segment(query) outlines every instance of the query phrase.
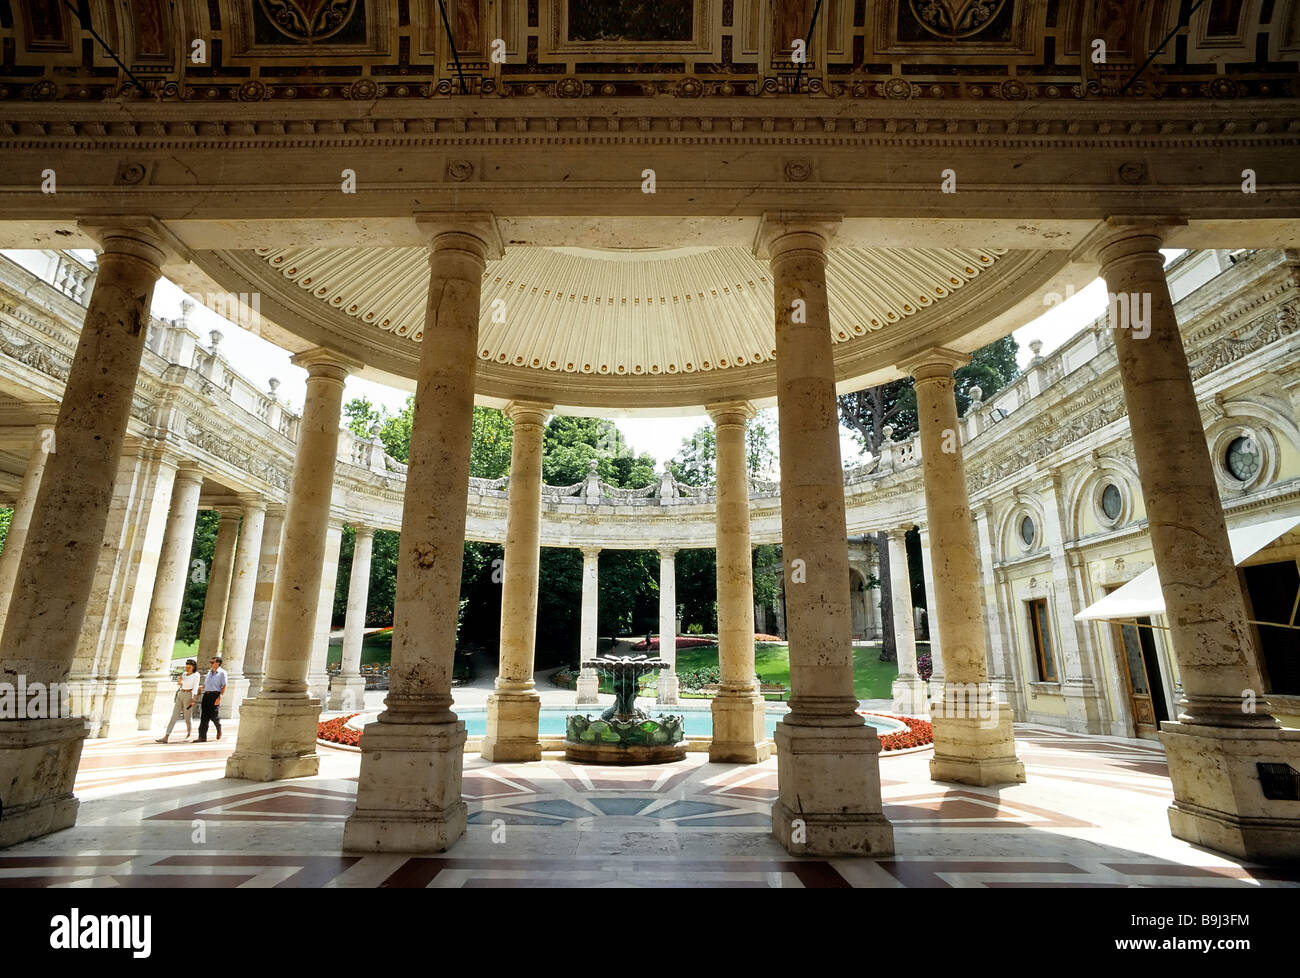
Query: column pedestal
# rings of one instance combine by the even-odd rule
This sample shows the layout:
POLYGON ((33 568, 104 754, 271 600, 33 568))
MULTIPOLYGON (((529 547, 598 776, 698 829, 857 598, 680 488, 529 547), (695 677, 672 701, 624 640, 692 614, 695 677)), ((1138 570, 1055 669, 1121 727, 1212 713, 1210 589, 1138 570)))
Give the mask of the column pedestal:
POLYGON ((384 713, 377 722, 366 725, 361 741, 366 764, 365 775, 359 781, 356 808, 345 824, 343 843, 344 852, 441 852, 451 847, 466 831, 468 809, 461 796, 463 753, 466 738, 465 724, 459 720, 437 723, 393 723, 384 721, 384 713))
POLYGON ((662 669, 657 679, 657 695, 656 704, 662 706, 674 706, 679 705, 680 687, 679 679, 674 670, 662 669))
POLYGON ((87 727, 83 718, 74 717, 57 719, 7 720, 0 724, 0 754, 4 759, 4 770, 12 789, 5 792, 3 817, 0 821, 0 848, 75 825, 79 804, 72 792, 72 778, 78 769, 87 727))
POLYGON ((535 689, 513 691, 497 689, 491 694, 487 702, 487 733, 482 744, 481 755, 487 760, 497 762, 537 761, 541 759, 541 745, 538 735, 541 700, 535 689))
POLYGON ((316 736, 321 704, 319 700, 303 696, 279 695, 263 691, 258 697, 246 700, 241 709, 236 752, 227 761, 225 777, 258 781, 273 781, 291 778, 315 776, 319 771, 319 756, 316 752, 316 736))

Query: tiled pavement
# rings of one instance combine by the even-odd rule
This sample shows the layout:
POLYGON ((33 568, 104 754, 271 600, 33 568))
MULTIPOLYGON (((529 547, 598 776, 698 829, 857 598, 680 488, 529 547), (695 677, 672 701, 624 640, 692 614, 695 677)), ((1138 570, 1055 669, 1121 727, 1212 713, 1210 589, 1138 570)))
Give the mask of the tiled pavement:
POLYGON ((709 764, 702 753, 670 766, 619 768, 567 764, 557 756, 533 764, 491 764, 467 755, 464 782, 470 824, 467 834, 448 854, 415 856, 340 856, 342 824, 353 807, 359 754, 323 747, 319 777, 267 784, 225 780, 221 774, 238 728, 231 723, 221 743, 156 745, 147 736, 87 745, 76 789, 82 805, 77 827, 0 852, 0 886, 422 887, 533 886, 870 886, 893 887, 1300 886, 1300 870, 1245 865, 1172 839, 1165 814, 1171 795, 1161 748, 1155 743, 1078 735, 1041 727, 1017 726, 1017 746, 1028 772, 1027 784, 985 789, 933 783, 928 778, 929 750, 880 759, 885 813, 894 826, 897 853, 889 859, 792 858, 769 836, 769 811, 776 794, 776 760, 753 766, 709 764))

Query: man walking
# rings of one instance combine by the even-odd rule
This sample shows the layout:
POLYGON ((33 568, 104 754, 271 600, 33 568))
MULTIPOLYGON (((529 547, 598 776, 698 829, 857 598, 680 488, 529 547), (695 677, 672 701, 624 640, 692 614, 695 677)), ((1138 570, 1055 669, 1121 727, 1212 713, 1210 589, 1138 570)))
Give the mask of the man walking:
POLYGON ((201 715, 198 738, 195 743, 202 743, 206 741, 209 721, 215 724, 217 741, 221 739, 222 732, 219 708, 221 697, 227 685, 227 674, 222 667, 222 657, 214 656, 210 661, 210 672, 204 675, 202 683, 201 715))

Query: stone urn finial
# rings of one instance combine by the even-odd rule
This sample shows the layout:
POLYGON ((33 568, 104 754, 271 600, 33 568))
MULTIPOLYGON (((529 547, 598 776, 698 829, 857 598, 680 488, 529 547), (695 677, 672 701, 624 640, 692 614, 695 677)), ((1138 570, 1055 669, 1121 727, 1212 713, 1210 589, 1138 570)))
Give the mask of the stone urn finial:
POLYGON ((970 398, 973 403, 978 403, 982 402, 983 391, 981 387, 977 385, 975 385, 970 388, 969 392, 970 398))
POLYGON ((215 354, 224 337, 222 332, 214 329, 209 332, 209 336, 211 348, 211 352, 215 354))
POLYGON ((187 298, 181 301, 181 322, 188 323, 196 303, 187 298))
POLYGON ((891 440, 895 429, 892 425, 887 424, 882 427, 882 434, 885 440, 891 440))
POLYGON ((597 470, 598 466, 598 460, 593 458, 594 459, 589 460, 588 466, 590 474, 595 474, 597 470))
POLYGON ((376 422, 371 424, 369 431, 372 440, 379 440, 380 433, 382 430, 382 425, 378 422, 376 422))
POLYGON ((281 382, 278 378, 272 377, 268 379, 268 388, 269 386, 268 398, 273 401, 277 399, 277 390, 281 383, 281 382))
POLYGON ((1041 351, 1044 343, 1040 340, 1031 340, 1028 345, 1033 355, 1031 363, 1037 363, 1042 360, 1041 351))

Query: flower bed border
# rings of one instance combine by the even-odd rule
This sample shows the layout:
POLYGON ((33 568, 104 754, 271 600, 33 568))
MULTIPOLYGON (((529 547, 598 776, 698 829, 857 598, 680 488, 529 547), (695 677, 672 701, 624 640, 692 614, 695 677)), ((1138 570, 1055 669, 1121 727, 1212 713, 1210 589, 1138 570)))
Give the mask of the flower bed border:
MULTIPOLYGON (((869 711, 858 711, 864 715, 875 716, 901 721, 909 728, 905 731, 879 734, 882 753, 899 752, 933 745, 933 731, 931 722, 918 718, 893 715, 869 711)), ((346 726, 352 719, 361 714, 358 712, 342 715, 318 722, 317 739, 329 743, 358 749, 361 732, 346 726)))

